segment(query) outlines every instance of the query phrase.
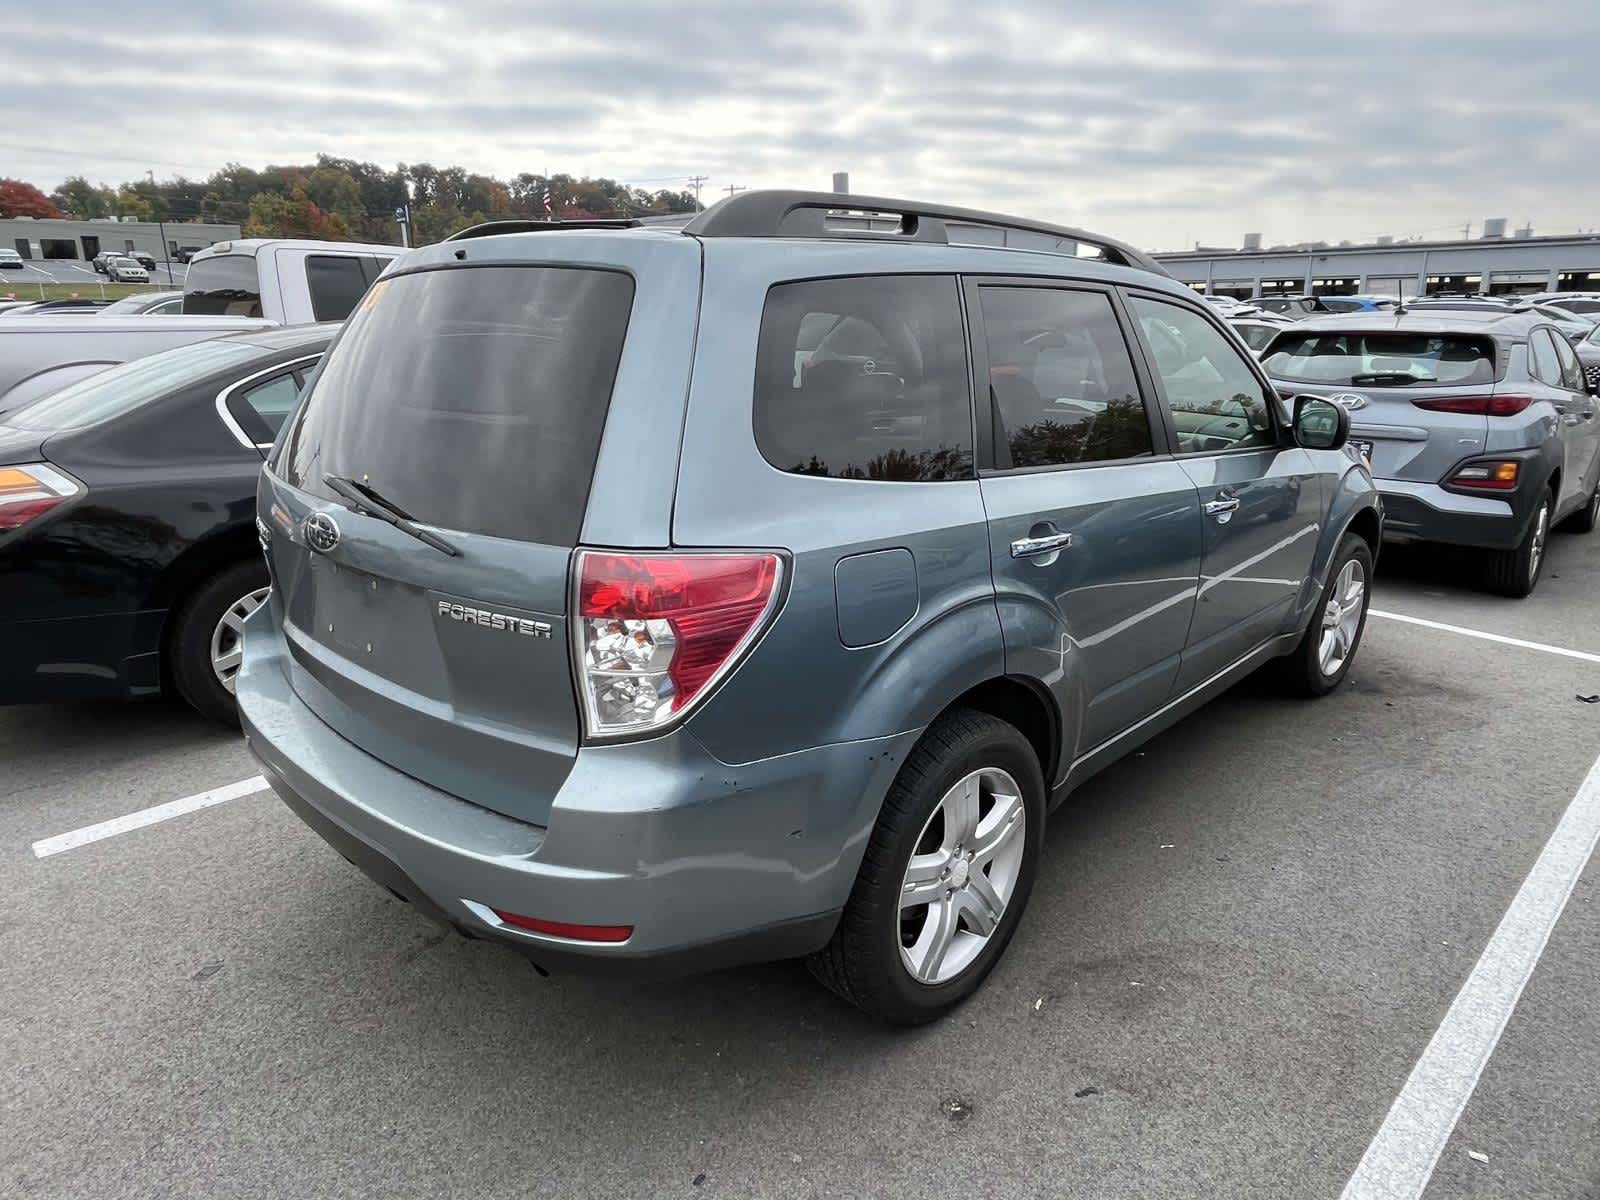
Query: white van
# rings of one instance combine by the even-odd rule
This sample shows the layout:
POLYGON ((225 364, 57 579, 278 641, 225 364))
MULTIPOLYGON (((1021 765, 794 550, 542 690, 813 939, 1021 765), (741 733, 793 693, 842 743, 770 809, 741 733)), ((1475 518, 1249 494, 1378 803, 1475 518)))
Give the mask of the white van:
POLYGON ((403 250, 398 246, 310 240, 250 239, 217 243, 192 257, 184 283, 184 315, 261 317, 281 325, 344 320, 385 266, 403 250))

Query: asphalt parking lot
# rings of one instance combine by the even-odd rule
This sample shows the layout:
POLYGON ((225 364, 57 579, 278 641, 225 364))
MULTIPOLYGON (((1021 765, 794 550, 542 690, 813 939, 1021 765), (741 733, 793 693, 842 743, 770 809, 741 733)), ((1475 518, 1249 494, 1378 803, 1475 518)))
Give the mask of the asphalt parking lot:
POLYGON ((255 776, 240 740, 161 703, 0 709, 0 1062, 0 1193, 9 1196, 766 1196, 1339 1197, 1372 1147, 1359 1196, 1416 1195, 1397 1180, 1493 1049, 1427 1184, 1428 1198, 1600 1196, 1600 1015, 1593 967, 1600 950, 1600 877, 1572 823, 1600 748, 1600 687, 1600 537, 1557 537, 1538 593, 1519 603, 1472 590, 1459 555, 1386 554, 1363 649, 1346 687, 1323 702, 1289 701, 1252 679, 1090 783, 1053 820, 1029 915, 989 983, 955 1017, 911 1033, 874 1026, 786 963, 652 985, 538 976, 513 953, 442 932, 373 886, 262 790, 41 857, 36 842, 255 776), (1550 903, 1549 862, 1579 877, 1547 942, 1550 903), (1537 963, 1502 1034, 1520 962, 1537 963), (1419 1125, 1385 1120, 1404 1090, 1419 1125))
MULTIPOLYGON (((25 295, 29 285, 57 283, 92 286, 109 282, 107 276, 97 273, 88 262, 68 260, 29 260, 22 270, 8 269, 0 273, 0 291, 17 290, 19 295, 25 295)), ((182 287, 186 272, 186 266, 175 261, 170 264, 170 280, 168 264, 159 260, 156 267, 150 274, 151 285, 182 287)))

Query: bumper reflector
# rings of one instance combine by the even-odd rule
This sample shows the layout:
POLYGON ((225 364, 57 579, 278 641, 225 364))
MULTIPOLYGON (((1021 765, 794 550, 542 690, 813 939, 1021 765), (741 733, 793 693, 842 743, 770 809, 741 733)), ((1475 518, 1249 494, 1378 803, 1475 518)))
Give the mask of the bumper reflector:
POLYGON ((632 934, 634 927, 630 925, 618 926, 590 925, 551 921, 496 909, 492 909, 493 913, 508 926, 542 934, 577 941, 604 943, 620 943, 626 941, 632 934))

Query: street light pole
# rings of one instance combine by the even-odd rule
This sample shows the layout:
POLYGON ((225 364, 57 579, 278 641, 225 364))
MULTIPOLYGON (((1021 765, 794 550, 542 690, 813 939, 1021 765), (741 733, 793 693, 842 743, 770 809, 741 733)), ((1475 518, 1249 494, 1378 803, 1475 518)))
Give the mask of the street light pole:
MULTIPOLYGON (((163 254, 168 277, 168 286, 171 287, 175 282, 173 274, 170 253, 170 245, 164 231, 164 220, 158 218, 158 230, 162 244, 163 254)), ((146 169, 153 188, 155 183, 153 169, 146 169)))

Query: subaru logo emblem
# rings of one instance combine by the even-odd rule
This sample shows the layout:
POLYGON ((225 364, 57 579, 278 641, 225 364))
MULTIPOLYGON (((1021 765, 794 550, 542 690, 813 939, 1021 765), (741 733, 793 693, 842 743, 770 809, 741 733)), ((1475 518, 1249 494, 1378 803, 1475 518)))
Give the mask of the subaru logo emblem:
POLYGON ((333 550, 339 542, 341 534, 339 527, 331 515, 319 511, 309 516, 304 522, 303 531, 307 544, 313 549, 321 553, 327 553, 333 550))
POLYGON ((1335 393, 1326 398, 1332 403, 1339 405, 1349 411, 1359 410, 1367 406, 1368 400, 1364 395, 1353 393, 1335 393))

